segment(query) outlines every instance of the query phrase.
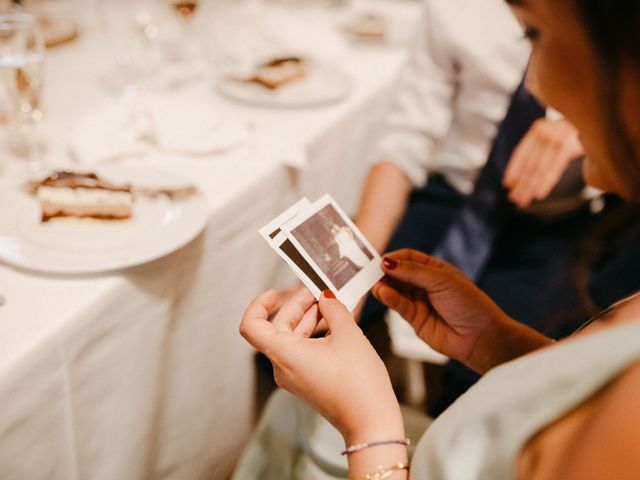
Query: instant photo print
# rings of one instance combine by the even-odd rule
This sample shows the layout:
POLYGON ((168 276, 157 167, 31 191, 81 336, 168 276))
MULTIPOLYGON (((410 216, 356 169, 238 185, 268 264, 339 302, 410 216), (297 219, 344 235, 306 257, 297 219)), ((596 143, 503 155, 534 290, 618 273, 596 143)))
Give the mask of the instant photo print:
POLYGON ((287 237, 281 229, 282 225, 291 220, 298 214, 305 209, 311 206, 311 202, 307 199, 303 198, 272 221, 260 229, 259 233, 276 252, 292 269, 296 275, 317 299, 320 296, 321 292, 328 287, 318 275, 313 268, 287 237))
POLYGON ((352 310, 371 287, 384 275, 380 266, 380 256, 339 206, 328 194, 312 204, 306 199, 301 200, 260 230, 261 234, 278 253, 293 269, 296 274, 317 298, 325 288, 331 289, 339 300, 352 310))

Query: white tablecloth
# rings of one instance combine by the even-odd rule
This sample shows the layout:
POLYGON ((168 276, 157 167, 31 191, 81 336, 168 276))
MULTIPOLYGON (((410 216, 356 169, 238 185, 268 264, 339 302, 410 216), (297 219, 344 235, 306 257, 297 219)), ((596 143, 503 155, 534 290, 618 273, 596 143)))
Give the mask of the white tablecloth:
MULTIPOLYGON (((304 193, 313 198, 328 190, 350 210, 354 206, 362 173, 361 156, 368 142, 369 123, 385 105, 388 89, 406 54, 401 47, 372 48, 350 49, 348 68, 354 79, 354 92, 344 103, 329 107, 296 111, 260 109, 220 100, 220 110, 250 120, 261 139, 277 138, 292 142, 291 152, 301 152, 305 166, 296 171, 284 165, 275 150, 254 145, 208 159, 161 156, 144 161, 192 179, 206 195, 211 207, 207 229, 195 241, 161 260, 115 273, 75 277, 51 276, 26 272, 0 264, 0 294, 7 300, 0 310, 0 478, 15 479, 224 479, 230 472, 253 424, 254 377, 252 351, 237 333, 238 321, 249 299, 279 281, 284 268, 280 260, 258 236, 257 229, 304 193)), ((42 127, 53 155, 65 156, 65 136, 77 116, 99 102, 102 94, 96 83, 95 34, 86 30, 77 42, 50 52, 47 68, 46 119, 42 127)), ((400 2, 408 18, 415 18, 417 6, 400 2)))

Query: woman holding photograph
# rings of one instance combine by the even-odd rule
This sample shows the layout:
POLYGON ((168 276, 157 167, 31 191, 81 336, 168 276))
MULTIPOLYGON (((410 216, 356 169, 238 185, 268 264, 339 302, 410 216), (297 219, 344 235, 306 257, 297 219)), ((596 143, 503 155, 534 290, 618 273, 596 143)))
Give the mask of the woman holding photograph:
MULTIPOLYGON (((407 250, 387 254, 382 263, 388 278, 374 287, 374 295, 409 321, 420 337, 434 348, 486 375, 432 424, 415 448, 410 477, 416 479, 617 479, 640 479, 640 461, 635 454, 640 441, 637 401, 640 396, 640 296, 629 297, 601 314, 598 321, 558 344, 510 318, 456 269, 425 254, 407 250)), ((626 0, 508 0, 534 46, 528 73, 528 87, 541 101, 561 111, 579 128, 588 156, 584 170, 586 180, 594 186, 635 201, 640 195, 640 40, 640 3, 626 0)), ((405 479, 409 469, 400 409, 383 364, 345 308, 327 291, 319 301, 319 311, 329 324, 331 334, 323 338, 308 338, 318 322, 313 297, 300 293, 269 320, 278 296, 273 290, 258 297, 246 310, 240 329, 244 337, 272 360, 278 384, 306 401, 331 422, 344 438, 351 479, 405 479)))

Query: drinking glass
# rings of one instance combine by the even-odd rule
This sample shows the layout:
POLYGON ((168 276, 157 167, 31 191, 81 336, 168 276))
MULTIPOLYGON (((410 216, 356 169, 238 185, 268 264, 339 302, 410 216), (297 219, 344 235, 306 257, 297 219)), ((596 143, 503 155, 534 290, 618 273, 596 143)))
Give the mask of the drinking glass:
POLYGON ((37 123, 42 119, 41 96, 45 51, 42 32, 36 17, 25 13, 11 13, 0 16, 0 77, 9 100, 12 133, 10 137, 11 145, 17 154, 27 158, 29 169, 34 171, 42 168, 39 141, 36 129, 37 123))

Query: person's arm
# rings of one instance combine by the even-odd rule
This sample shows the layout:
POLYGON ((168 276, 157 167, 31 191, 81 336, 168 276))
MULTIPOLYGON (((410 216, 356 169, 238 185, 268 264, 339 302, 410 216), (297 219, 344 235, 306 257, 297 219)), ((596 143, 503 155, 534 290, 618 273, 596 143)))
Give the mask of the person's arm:
POLYGON ((452 12, 448 9, 425 3, 422 17, 409 58, 396 83, 390 105, 380 125, 380 134, 371 155, 367 160, 371 166, 360 202, 356 223, 377 250, 383 252, 405 211, 409 194, 413 188, 420 187, 427 183, 428 171, 438 171, 435 155, 436 146, 442 142, 449 130, 453 116, 455 94, 460 75, 451 47, 455 43, 450 37, 448 25, 451 20, 452 12))
MULTIPOLYGON (((401 413, 385 366, 346 308, 328 291, 323 294, 316 306, 314 297, 307 291, 300 292, 282 306, 278 312, 273 313, 279 297, 272 289, 259 296, 248 306, 240 326, 240 332, 255 348, 267 355, 274 367, 274 377, 278 385, 307 402, 335 426, 344 438, 345 446, 391 440, 405 440, 405 435, 401 413), (320 338, 309 338, 321 316, 326 319, 330 333, 320 338)), ((398 443, 365 448, 348 456, 350 479, 359 479, 384 467, 407 463, 406 447, 398 443)), ((399 470, 389 479, 407 479, 406 470, 399 470)))
POLYGON ((379 253, 384 252, 406 209, 408 198, 412 188, 411 182, 400 168, 391 162, 383 162, 373 166, 369 172, 365 185, 356 217, 355 222, 365 236, 379 253))

